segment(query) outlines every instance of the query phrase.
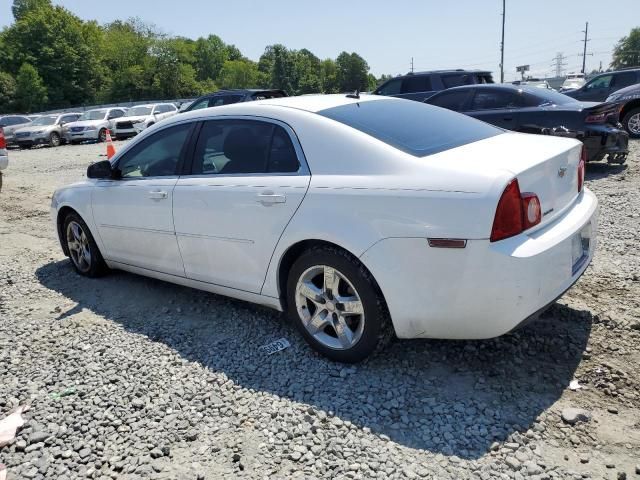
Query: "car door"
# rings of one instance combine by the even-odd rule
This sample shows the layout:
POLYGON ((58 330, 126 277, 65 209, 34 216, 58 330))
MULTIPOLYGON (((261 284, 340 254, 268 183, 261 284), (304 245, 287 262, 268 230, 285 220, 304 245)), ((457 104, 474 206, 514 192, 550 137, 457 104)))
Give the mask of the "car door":
POLYGON ((470 103, 469 110, 466 114, 483 121, 505 129, 514 130, 517 124, 516 116, 520 103, 517 91, 509 89, 483 88, 477 88, 470 103))
POLYGON ((121 155, 114 165, 120 175, 119 179, 98 181, 92 193, 92 201, 94 220, 103 244, 103 255, 108 260, 170 274, 184 276, 184 270, 175 235, 172 210, 174 190, 184 158, 193 122, 166 127, 148 136, 121 155))
POLYGON ((187 277, 198 280, 254 293, 260 293, 272 254, 282 233, 306 194, 310 179, 310 175, 300 147, 291 128, 273 119, 224 118, 203 122, 194 152, 191 174, 180 178, 174 192, 174 223, 187 277))
POLYGON ((608 74, 604 75, 601 75, 593 79, 572 95, 575 99, 583 101, 592 101, 597 102, 606 100, 609 94, 613 77, 613 74, 608 74))

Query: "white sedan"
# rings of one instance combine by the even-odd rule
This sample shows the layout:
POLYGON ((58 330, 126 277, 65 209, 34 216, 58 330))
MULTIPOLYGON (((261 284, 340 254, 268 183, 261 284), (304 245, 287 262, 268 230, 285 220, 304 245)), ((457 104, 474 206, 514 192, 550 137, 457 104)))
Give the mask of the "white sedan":
POLYGON ((391 330, 400 338, 484 339, 505 334, 533 317, 563 294, 585 271, 595 250, 598 201, 584 185, 584 151, 577 140, 507 132, 471 118, 425 104, 380 96, 322 95, 265 100, 194 111, 172 118, 146 130, 112 159, 90 165, 87 180, 55 191, 52 201, 52 215, 63 249, 80 275, 97 276, 108 266, 285 310, 312 347, 336 361, 356 362, 371 354, 391 330))

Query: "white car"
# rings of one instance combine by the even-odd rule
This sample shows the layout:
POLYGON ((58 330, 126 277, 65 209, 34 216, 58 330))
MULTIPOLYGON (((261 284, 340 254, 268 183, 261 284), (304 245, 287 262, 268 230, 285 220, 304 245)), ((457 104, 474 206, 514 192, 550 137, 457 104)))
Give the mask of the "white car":
POLYGON ((2 170, 4 170, 8 167, 9 161, 8 157, 7 144, 4 134, 3 128, 0 126, 0 192, 2 188, 2 170))
POLYGON ((150 128, 118 152, 111 162, 101 161, 88 167, 88 180, 57 190, 52 199, 52 215, 63 249, 80 275, 97 276, 108 266, 265 305, 288 313, 306 339, 316 350, 337 361, 356 362, 373 352, 390 326, 399 338, 483 339, 506 334, 551 304, 582 275, 593 256, 596 240, 598 201, 584 185, 584 150, 578 140, 508 132, 451 111, 401 99, 356 94, 294 97, 243 103, 186 113, 150 128))
POLYGON ((136 135, 145 129, 164 119, 168 118, 177 114, 178 110, 174 104, 168 103, 158 103, 160 104, 141 105, 130 108, 125 117, 116 122, 115 129, 115 135, 116 139, 124 139, 136 135))
POLYGON ((560 89, 560 92, 577 89, 583 86, 586 82, 584 73, 569 73, 563 83, 560 89))
POLYGON ((106 141, 107 130, 113 131, 116 119, 125 116, 128 109, 124 108, 106 108, 102 109, 95 109, 86 111, 74 122, 66 124, 63 128, 63 135, 67 142, 74 144, 89 140, 101 142, 106 141))

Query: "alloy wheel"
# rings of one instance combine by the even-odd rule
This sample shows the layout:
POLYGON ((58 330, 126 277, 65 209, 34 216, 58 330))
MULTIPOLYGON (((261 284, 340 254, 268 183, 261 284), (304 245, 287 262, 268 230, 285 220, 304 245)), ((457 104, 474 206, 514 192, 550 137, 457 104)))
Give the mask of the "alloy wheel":
POLYGON ((50 146, 55 147, 59 146, 60 144, 60 138, 58 134, 54 132, 54 133, 51 134, 50 141, 50 146))
POLYGON ((72 221, 68 224, 66 234, 67 244, 72 261, 78 270, 84 273, 88 272, 91 267, 91 260, 92 260, 89 240, 81 225, 74 221, 72 221))
POLYGON ((316 265, 305 270, 298 280, 295 292, 296 309, 304 327, 316 340, 326 347, 337 350, 348 350, 358 343, 362 336, 365 324, 365 317, 363 304, 360 296, 352 284, 343 273, 332 267, 324 265, 316 265))
POLYGON ((627 124, 630 131, 632 133, 636 135, 640 135, 640 113, 636 113, 630 117, 627 124))

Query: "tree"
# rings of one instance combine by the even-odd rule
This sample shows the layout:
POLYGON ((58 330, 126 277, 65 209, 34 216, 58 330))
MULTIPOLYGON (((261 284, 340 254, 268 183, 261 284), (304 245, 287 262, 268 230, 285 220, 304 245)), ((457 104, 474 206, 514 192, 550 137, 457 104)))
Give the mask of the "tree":
POLYGON ((368 76, 369 67, 365 60, 355 52, 350 54, 346 52, 342 52, 336 59, 337 71, 337 80, 340 93, 357 90, 367 91, 369 83, 368 76))
POLYGON ((320 74, 320 60, 313 53, 306 49, 292 52, 294 67, 294 76, 293 80, 294 86, 294 92, 296 95, 312 93, 320 93, 322 90, 322 84, 320 74))
POLYGON ((0 113, 7 113, 12 111, 12 107, 14 100, 16 92, 16 81, 13 76, 8 73, 4 72, 0 72, 0 113))
POLYGON ((25 63, 20 67, 16 80, 15 103, 15 109, 28 113, 37 111, 43 108, 47 101, 47 90, 43 83, 42 79, 39 75, 37 70, 31 64, 25 63))
POLYGON ((203 81, 208 79, 213 81, 217 79, 219 76, 225 61, 228 59, 228 49, 222 40, 217 35, 210 35, 206 38, 199 38, 196 40, 195 55, 196 59, 195 66, 198 80, 203 81))
POLYGON ((277 88, 285 90, 289 94, 293 94, 294 86, 292 81, 294 76, 294 69, 293 60, 289 51, 284 45, 278 44, 266 48, 270 48, 270 54, 272 57, 272 64, 270 74, 270 82, 273 88, 277 88))
POLYGON ((322 91, 325 93, 338 93, 339 89, 337 77, 337 69, 336 62, 331 59, 326 59, 321 62, 320 69, 320 79, 322 87, 322 91))
POLYGON ((224 64, 219 77, 219 83, 222 88, 252 88, 259 87, 259 81, 261 77, 256 63, 248 60, 227 60, 224 64))
POLYGON ((621 38, 614 49, 611 65, 611 68, 615 70, 627 67, 631 67, 640 66, 640 26, 632 29, 629 35, 621 38))
POLYGON ((43 7, 51 7, 51 0, 14 0, 13 2, 12 11, 14 18, 18 21, 22 19, 28 13, 43 7))

